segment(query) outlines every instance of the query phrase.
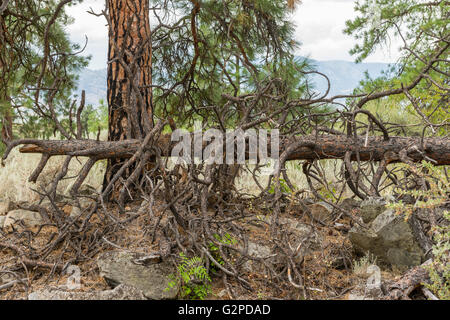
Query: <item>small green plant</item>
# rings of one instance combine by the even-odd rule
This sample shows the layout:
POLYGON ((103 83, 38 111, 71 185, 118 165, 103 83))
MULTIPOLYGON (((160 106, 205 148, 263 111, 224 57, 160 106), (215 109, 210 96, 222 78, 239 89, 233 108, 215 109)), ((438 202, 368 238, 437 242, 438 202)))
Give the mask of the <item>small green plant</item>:
POLYGON ((180 253, 181 262, 177 268, 177 275, 170 275, 171 281, 168 283, 168 287, 164 290, 168 291, 179 286, 180 290, 180 294, 182 298, 197 300, 204 300, 211 291, 211 279, 205 267, 202 258, 195 256, 189 259, 184 253, 180 253))
MULTIPOLYGON (((220 254, 220 252, 219 248, 214 242, 210 241, 209 244, 209 250, 212 256, 220 265, 224 265, 224 261, 220 254)), ((232 237, 229 233, 225 233, 224 237, 219 235, 220 234, 214 234, 214 237, 218 242, 232 246, 236 245, 237 244, 237 240, 232 237)), ((219 271, 216 265, 211 265, 211 271, 215 273, 219 271)))
MULTIPOLYGON (((290 187, 288 185, 284 179, 280 178, 280 191, 283 193, 288 193, 288 194, 292 193, 292 191, 290 187)), ((270 189, 268 190, 269 194, 275 194, 275 186, 276 182, 274 181, 271 185, 270 189)))
POLYGON ((368 267, 372 265, 376 265, 376 261, 377 261, 376 257, 369 252, 368 251, 365 255, 358 260, 353 261, 353 272, 356 276, 364 278, 366 278, 370 275, 367 272, 368 267))
POLYGON ((337 191, 335 187, 333 186, 332 186, 327 187, 323 187, 318 190, 318 193, 324 198, 328 200, 334 200, 338 198, 336 197, 337 191))
POLYGON ((403 165, 408 169, 424 180, 427 184, 428 188, 426 190, 418 189, 406 190, 401 188, 397 188, 396 191, 399 195, 408 195, 417 200, 412 204, 403 203, 401 200, 394 203, 389 203, 387 207, 395 209, 397 214, 403 214, 405 217, 405 221, 409 219, 414 210, 419 209, 425 209, 432 210, 440 207, 444 205, 449 201, 450 189, 450 185, 441 169, 423 160, 422 163, 416 167, 405 164, 403 165))

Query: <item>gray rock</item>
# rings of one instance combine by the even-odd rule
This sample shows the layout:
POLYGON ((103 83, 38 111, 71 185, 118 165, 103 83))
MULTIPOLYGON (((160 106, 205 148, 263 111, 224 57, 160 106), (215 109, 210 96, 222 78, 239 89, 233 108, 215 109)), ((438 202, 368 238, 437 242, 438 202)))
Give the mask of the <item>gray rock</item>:
POLYGON ((285 225, 290 231, 294 233, 298 236, 303 238, 304 237, 308 236, 311 232, 312 231, 312 227, 308 225, 291 218, 287 218, 281 217, 279 220, 280 224, 285 225))
POLYGON ((292 233, 290 237, 290 247, 296 249, 298 248, 296 256, 294 258, 294 262, 301 264, 305 256, 309 254, 314 250, 320 250, 323 240, 319 233, 315 232, 312 227, 303 223, 296 221, 293 219, 287 219, 292 221, 290 224, 290 229, 289 229, 292 233))
POLYGON ((281 218, 279 222, 285 223, 291 232, 293 236, 291 246, 296 248, 300 243, 302 248, 300 253, 305 254, 306 252, 305 250, 313 249, 315 250, 319 248, 322 242, 321 237, 317 233, 313 232, 313 228, 308 225, 291 218, 281 218))
POLYGON ((95 195, 97 192, 96 188, 88 184, 84 184, 79 188, 78 193, 82 195, 95 195))
POLYGON ((347 198, 343 200, 342 201, 340 204, 341 207, 346 210, 350 211, 356 208, 359 208, 362 202, 352 198, 347 198))
POLYGON ((266 259, 264 258, 269 258, 272 254, 271 248, 265 245, 260 244, 253 242, 249 242, 248 245, 248 254, 252 256, 252 257, 266 259))
POLYGON ((20 221, 25 227, 30 228, 42 225, 44 221, 40 214, 37 212, 26 210, 20 209, 10 211, 7 215, 3 225, 3 228, 7 230, 11 229, 13 225, 18 225, 20 221))
POLYGON ((5 216, 9 211, 13 209, 13 205, 10 200, 4 200, 0 201, 0 216, 5 216))
POLYGON ((5 222, 6 218, 5 216, 0 216, 0 229, 2 229, 4 225, 4 220, 5 222))
POLYGON ((378 300, 383 299, 384 295, 381 286, 381 282, 377 284, 369 283, 369 279, 366 283, 359 283, 359 284, 355 286, 355 288, 351 290, 347 297, 347 300, 378 300))
POLYGON ((101 274, 110 285, 114 286, 121 284, 132 286, 142 291, 147 298, 156 300, 167 299, 175 299, 178 293, 176 288, 166 290, 170 281, 170 275, 176 272, 173 266, 167 262, 163 262, 151 264, 136 264, 146 255, 144 254, 121 251, 111 251, 101 254, 97 259, 97 263, 100 270, 101 274))
MULTIPOLYGON (((279 221, 279 224, 296 235, 296 236, 300 238, 304 238, 310 235, 312 231, 312 227, 308 225, 291 218, 280 217, 278 221, 279 221)), ((257 216, 262 220, 268 222, 266 223, 271 223, 271 217, 269 216, 257 216)))
POLYGON ((95 201, 94 200, 90 198, 81 197, 76 200, 72 200, 68 203, 71 205, 75 207, 78 207, 83 210, 87 210, 91 208, 91 206, 95 205, 95 201))
POLYGON ((219 298, 224 298, 228 296, 228 293, 226 289, 224 289, 220 291, 217 295, 219 298))
MULTIPOLYGON (((272 252, 271 247, 251 241, 248 241, 248 250, 247 254, 253 258, 263 259, 267 262, 273 263, 275 255, 272 252)), ((251 272, 260 271, 262 265, 259 261, 255 260, 249 260, 244 263, 243 267, 245 271, 251 272)), ((240 250, 244 251, 244 248, 240 248, 240 250)))
POLYGON ((58 288, 51 288, 37 291, 33 292, 28 295, 28 300, 146 300, 146 298, 141 291, 131 286, 127 286, 122 284, 111 290, 100 291, 86 292, 80 292, 68 291, 62 290, 58 288))
POLYGON ((373 300, 369 298, 367 298, 363 295, 365 294, 358 293, 350 293, 348 296, 347 300, 373 300))
POLYGON ((49 212, 53 212, 54 210, 54 208, 52 204, 49 199, 45 199, 41 201, 36 201, 31 205, 36 206, 37 206, 41 207, 45 209, 49 212))
POLYGON ((76 219, 82 215, 82 211, 78 207, 72 206, 70 213, 70 218, 75 219, 76 219))
POLYGON ((90 209, 91 207, 95 205, 95 201, 92 199, 86 198, 82 198, 84 199, 80 199, 80 203, 81 209, 86 210, 90 209))
POLYGON ((333 207, 327 203, 323 202, 319 202, 311 205, 309 207, 311 211, 312 216, 316 219, 320 221, 325 224, 331 222, 334 218, 332 214, 333 210, 333 207))
MULTIPOLYGON (((306 255, 312 250, 319 249, 322 242, 320 235, 315 232, 312 227, 296 220, 296 219, 284 217, 279 217, 278 222, 280 226, 289 236, 289 244, 291 248, 299 248, 297 254, 294 258, 294 262, 301 263, 305 255, 306 255)), ((255 258, 264 259, 264 262, 272 264, 275 267, 280 261, 276 250, 274 251, 270 245, 249 241, 247 254, 255 258)), ((250 272, 257 272, 262 266, 261 262, 254 260, 248 260, 243 265, 244 270, 250 272)), ((267 223, 272 223, 272 216, 268 215, 262 215, 257 217, 258 219, 267 223)), ((239 249, 243 252, 243 247, 239 249)), ((260 224, 265 226, 267 224, 260 224)))
POLYGON ((372 221, 387 209, 385 208, 386 203, 384 199, 370 198, 369 199, 362 201, 360 205, 360 215, 362 218, 364 223, 368 223, 372 221))
POLYGON ((347 300, 380 300, 383 296, 381 291, 379 292, 369 292, 362 287, 354 289, 347 295, 347 300))
POLYGON ((87 198, 80 198, 76 200, 72 200, 64 207, 63 208, 67 215, 68 213, 70 218, 75 219, 79 218, 83 213, 84 212, 88 211, 95 205, 95 201, 93 199, 87 198))
POLYGON ((356 225, 349 231, 349 237, 355 249, 360 252, 364 253, 368 251, 375 255, 380 259, 385 262, 402 269, 408 268, 412 266, 420 265, 424 257, 424 253, 415 239, 412 229, 409 223, 405 221, 403 217, 396 215, 393 209, 388 209, 376 217, 369 226, 368 230, 356 225))
MULTIPOLYGON (((285 230, 289 232, 289 243, 292 248, 300 248, 294 258, 295 262, 301 263, 304 257, 310 250, 320 248, 321 240, 318 234, 314 233, 312 227, 291 218, 279 217, 279 223, 285 230)), ((279 260, 277 252, 272 249, 271 246, 261 243, 257 243, 253 241, 248 241, 248 252, 247 254, 254 258, 263 259, 265 263, 269 263, 274 266, 278 264, 279 260)), ((243 266, 245 271, 252 272, 258 272, 262 267, 262 263, 255 260, 248 260, 243 266)), ((270 218, 268 217, 261 218, 269 222, 270 222, 270 218)), ((239 249, 243 251, 243 247, 239 249)))
MULTIPOLYGON (((281 217, 279 219, 279 224, 286 230, 290 232, 290 246, 293 248, 297 248, 300 244, 300 250, 295 258, 300 262, 307 253, 311 250, 315 250, 319 249, 322 242, 321 237, 317 233, 313 232, 313 228, 308 225, 291 218, 281 217)), ((272 219, 268 216, 260 217, 260 218, 270 223, 272 219)), ((250 248, 250 241, 249 246, 250 248)))

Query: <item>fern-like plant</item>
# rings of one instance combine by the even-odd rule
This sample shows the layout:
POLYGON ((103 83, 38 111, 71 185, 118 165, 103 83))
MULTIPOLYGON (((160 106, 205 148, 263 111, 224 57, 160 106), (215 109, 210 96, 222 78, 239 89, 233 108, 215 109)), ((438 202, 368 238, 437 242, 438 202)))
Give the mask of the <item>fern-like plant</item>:
POLYGON ((168 291, 175 287, 179 286, 181 298, 185 299, 200 300, 204 300, 211 291, 211 280, 203 261, 200 257, 196 256, 189 258, 183 253, 180 253, 181 262, 177 267, 177 275, 170 275, 171 280, 165 290, 168 291))

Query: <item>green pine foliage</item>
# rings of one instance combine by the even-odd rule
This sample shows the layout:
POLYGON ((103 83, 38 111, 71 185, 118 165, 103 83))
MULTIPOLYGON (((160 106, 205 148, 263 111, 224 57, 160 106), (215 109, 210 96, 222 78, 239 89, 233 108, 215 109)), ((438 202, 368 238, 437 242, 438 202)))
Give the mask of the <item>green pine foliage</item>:
MULTIPOLYGON (((417 79, 428 63, 428 58, 434 55, 438 48, 442 48, 446 45, 444 39, 448 40, 450 33, 448 26, 450 22, 450 13, 448 1, 400 0, 358 0, 355 5, 355 10, 358 14, 355 19, 347 21, 345 33, 352 35, 358 42, 349 53, 356 55, 356 61, 360 62, 380 48, 390 48, 393 38, 401 43, 400 53, 401 57, 382 77, 375 79, 366 78, 355 93, 366 92, 377 92, 406 86, 417 79)), ((391 106, 396 112, 387 112, 394 117, 389 122, 403 124, 423 123, 423 115, 433 124, 439 124, 448 117, 449 96, 448 91, 448 50, 446 50, 440 59, 414 89, 409 92, 414 101, 404 94, 392 95, 385 99, 367 104, 374 111, 380 111, 377 105, 391 106)), ((437 128, 435 133, 429 127, 425 132, 426 136, 431 133, 445 136, 448 132, 448 127, 443 126, 437 128)), ((415 135, 422 134, 423 127, 406 127, 406 133, 415 135)), ((380 113, 387 114, 384 110, 380 113)))
MULTIPOLYGON (((50 112, 44 107, 52 102, 56 115, 67 129, 69 124, 67 119, 73 103, 71 96, 76 86, 77 74, 82 68, 86 67, 89 59, 74 54, 82 49, 80 45, 71 43, 64 27, 74 21, 62 9, 53 24, 49 24, 53 18, 58 2, 54 0, 11 0, 2 17, 4 31, 0 40, 0 57, 2 73, 0 77, 0 118, 4 118, 8 113, 13 119, 13 134, 17 137, 25 137, 48 138, 54 134, 55 128, 50 118, 50 112), (39 105, 36 104, 36 88, 42 73, 42 79, 40 84, 39 105), (43 59, 46 45, 48 49, 48 58, 45 64, 43 59), (47 38, 45 36, 48 24, 47 38)), ((80 1, 73 1, 74 5, 80 1)))
MULTIPOLYGON (((285 0, 234 0, 228 1, 214 0, 200 1, 200 11, 194 16, 195 37, 192 30, 193 8, 192 1, 171 1, 167 11, 179 13, 175 19, 172 14, 166 19, 171 28, 161 28, 154 33, 155 45, 159 49, 154 51, 153 62, 153 69, 160 72, 155 72, 153 80, 157 86, 154 91, 155 114, 172 117, 180 126, 189 127, 195 119, 214 119, 217 115, 211 106, 221 109, 225 106, 230 111, 223 120, 227 127, 236 126, 242 117, 240 108, 231 104, 224 96, 241 96, 249 94, 275 80, 277 86, 266 94, 284 97, 272 106, 275 110, 288 100, 302 97, 305 92, 305 75, 300 72, 310 67, 306 60, 294 59, 293 51, 300 44, 294 40, 294 27, 290 19, 291 10, 285 0)), ((152 0, 154 6, 165 6, 167 2, 159 0, 152 0)), ((217 126, 217 121, 210 120, 209 126, 217 126)))

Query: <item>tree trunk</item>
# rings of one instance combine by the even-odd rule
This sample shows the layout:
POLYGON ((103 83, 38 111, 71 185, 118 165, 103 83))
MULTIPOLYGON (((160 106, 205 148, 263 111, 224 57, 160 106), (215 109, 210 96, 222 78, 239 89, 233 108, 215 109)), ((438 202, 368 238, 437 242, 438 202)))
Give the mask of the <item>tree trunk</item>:
MULTIPOLYGON (((12 128, 13 118, 11 113, 10 102, 11 100, 8 95, 8 88, 7 77, 1 77, 0 82, 0 105, 3 103, 1 113, 2 111, 1 120, 1 137, 2 141, 9 141, 13 139, 13 135, 12 128)), ((4 48, 6 39, 6 31, 7 33, 6 25, 4 21, 2 16, 0 14, 0 70, 5 73, 6 62, 3 55, 5 54, 4 48)))
MULTIPOLYGON (((109 116, 108 125, 108 141, 121 141, 129 139, 142 139, 153 126, 152 93, 151 87, 152 81, 152 64, 151 33, 149 19, 149 7, 148 0, 108 0, 109 16, 110 21, 108 58, 109 62, 107 76, 107 95, 109 116)), ((104 184, 105 186, 120 166, 118 165, 125 159, 120 158, 109 158, 104 184)))

